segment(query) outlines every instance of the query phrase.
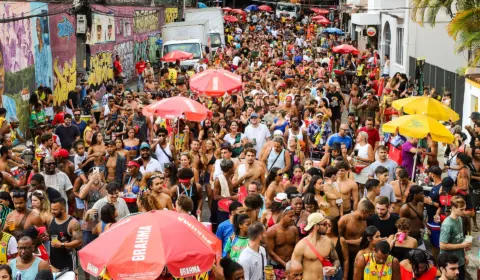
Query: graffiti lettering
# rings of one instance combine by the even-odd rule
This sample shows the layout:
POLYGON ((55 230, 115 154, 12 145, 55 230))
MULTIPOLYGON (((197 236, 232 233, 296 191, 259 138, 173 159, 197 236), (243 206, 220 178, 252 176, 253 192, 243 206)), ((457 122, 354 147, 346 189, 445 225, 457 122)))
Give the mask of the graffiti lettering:
POLYGON ((65 60, 63 67, 59 64, 59 57, 55 57, 53 65, 54 77, 54 103, 59 104, 64 101, 68 99, 68 92, 74 90, 76 85, 76 57, 73 57, 70 64, 65 60))
POLYGON ((159 20, 159 12, 150 10, 148 11, 135 11, 134 14, 134 32, 136 33, 140 33, 153 32, 158 30, 159 20))
POLYGON ((175 21, 178 17, 178 8, 165 8, 165 23, 170 23, 175 21))
POLYGON ((91 56, 90 63, 90 73, 88 79, 88 83, 93 86, 100 86, 104 83, 113 80, 114 76, 113 71, 113 61, 111 52, 107 52, 101 51, 103 52, 99 52, 93 56, 91 56))
POLYGON ((66 17, 67 16, 63 16, 63 20, 57 23, 58 31, 58 37, 62 38, 66 38, 71 39, 70 38, 74 33, 74 28, 72 24, 66 17))
POLYGON ((128 79, 132 78, 134 74, 134 65, 136 61, 136 59, 134 62, 133 47, 133 41, 128 41, 114 46, 114 53, 115 55, 119 55, 122 59, 122 63, 123 71, 127 78, 128 79))

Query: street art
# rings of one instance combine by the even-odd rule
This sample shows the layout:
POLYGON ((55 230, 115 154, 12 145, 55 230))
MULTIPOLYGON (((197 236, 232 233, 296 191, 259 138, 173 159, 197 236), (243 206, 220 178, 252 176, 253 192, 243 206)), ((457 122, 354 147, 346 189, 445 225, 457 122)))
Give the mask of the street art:
POLYGON ((102 51, 97 53, 90 58, 90 71, 88 79, 88 83, 92 86, 96 87, 100 86, 104 83, 106 83, 113 80, 114 76, 113 71, 113 62, 112 53, 107 51, 102 51))
POLYGON ((62 67, 60 63, 59 64, 59 59, 60 58, 56 57, 53 63, 54 79, 54 103, 59 104, 64 101, 68 99, 68 92, 74 90, 76 85, 76 57, 72 58, 70 63, 65 61, 62 67))
POLYGON ((57 26, 58 28, 58 37, 70 39, 70 37, 74 35, 74 26, 66 16, 63 16, 63 20, 58 22, 57 26))
POLYGON ((165 8, 165 23, 170 23, 175 21, 178 17, 178 8, 165 8))
MULTIPOLYGON (((37 17, 31 19, 32 29, 32 38, 34 47, 35 73, 35 77, 36 87, 43 86, 52 87, 52 57, 50 44, 49 25, 48 17, 37 17)), ((37 14, 46 14, 47 12, 45 5, 41 3, 31 3, 32 11, 37 14)))
POLYGON ((86 43, 93 44, 109 42, 115 42, 115 21, 113 16, 109 16, 95 13, 93 13, 92 18, 92 26, 90 40, 86 43))
POLYGON ((133 41, 128 41, 114 46, 114 55, 118 55, 120 56, 124 74, 127 76, 127 80, 133 78, 135 74, 134 73, 135 69, 134 65, 137 60, 134 60, 134 51, 133 53, 134 48, 133 45, 134 45, 133 41))
POLYGON ((157 51, 159 49, 159 45, 156 44, 156 42, 159 38, 159 36, 151 36, 146 39, 142 41, 136 41, 134 47, 134 56, 133 58, 135 62, 139 61, 141 57, 145 59, 145 60, 149 60, 152 64, 152 66, 156 64, 158 62, 157 51))
POLYGON ((158 31, 159 25, 159 12, 154 10, 146 10, 140 11, 138 10, 134 12, 134 32, 136 33, 140 33, 153 32, 158 31))

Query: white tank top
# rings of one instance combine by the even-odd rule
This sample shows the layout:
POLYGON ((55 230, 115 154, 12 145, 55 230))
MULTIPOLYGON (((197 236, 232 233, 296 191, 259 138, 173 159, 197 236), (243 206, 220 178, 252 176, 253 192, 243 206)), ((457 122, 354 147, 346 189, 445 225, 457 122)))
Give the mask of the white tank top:
POLYGON ((290 127, 289 129, 289 137, 295 136, 293 137, 295 137, 299 140, 303 141, 304 140, 303 137, 302 129, 300 127, 299 132, 299 134, 294 134, 292 129, 290 127))
POLYGON ((366 144, 363 146, 358 145, 360 144, 356 144, 355 149, 359 150, 358 151, 358 157, 363 158, 367 158, 367 159, 369 158, 368 153, 368 144, 366 144))
POLYGON ((162 150, 160 146, 160 144, 159 143, 156 147, 155 152, 157 159, 160 163, 160 167, 162 174, 164 171, 164 164, 167 163, 171 162, 167 156, 168 154, 171 158, 172 157, 172 153, 170 149, 170 145, 168 143, 167 146, 164 148, 165 154, 162 150))
POLYGON ((110 109, 108 105, 105 105, 104 108, 104 116, 106 116, 110 113, 110 109))

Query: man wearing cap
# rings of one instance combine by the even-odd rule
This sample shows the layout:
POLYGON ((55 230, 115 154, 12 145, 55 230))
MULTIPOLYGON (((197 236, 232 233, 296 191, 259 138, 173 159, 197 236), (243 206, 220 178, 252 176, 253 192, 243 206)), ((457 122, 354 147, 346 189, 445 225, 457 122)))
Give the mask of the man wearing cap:
POLYGON ((291 259, 295 246, 300 241, 299 232, 294 223, 294 210, 290 205, 281 213, 279 222, 267 229, 267 251, 271 259, 271 263, 273 267, 278 279, 285 279, 285 273, 286 263, 291 259))
POLYGON ((203 206, 203 199, 202 186, 199 184, 192 181, 194 177, 194 173, 192 169, 188 168, 182 168, 177 172, 178 184, 170 188, 171 197, 174 202, 182 195, 187 196, 192 199, 193 203, 193 208, 190 214, 196 217, 201 217, 201 214, 203 206))
POLYGON ((330 126, 328 123, 328 117, 319 111, 316 115, 316 120, 309 125, 307 131, 308 136, 311 146, 318 149, 322 149, 325 144, 326 144, 328 136, 330 135, 332 131, 330 126))
POLYGON ((69 152, 65 149, 62 148, 54 152, 53 155, 56 161, 59 170, 65 173, 69 178, 71 182, 74 182, 75 178, 75 167, 72 161, 69 160, 69 152))
POLYGON ((292 260, 300 263, 303 265, 304 273, 304 279, 324 279, 324 276, 334 276, 340 267, 340 262, 333 243, 326 235, 329 225, 329 224, 325 217, 320 213, 313 213, 308 216, 307 224, 304 230, 310 234, 298 242, 292 255, 292 260), (333 266, 325 266, 327 258, 333 266))
POLYGON ((114 139, 120 138, 121 139, 126 133, 125 125, 121 118, 120 118, 118 114, 112 114, 110 120, 112 120, 108 123, 107 128, 105 132, 106 135, 110 135, 112 141, 116 140, 114 139))
POLYGON ((151 150, 150 146, 147 142, 143 142, 140 146, 140 157, 143 161, 143 165, 140 168, 140 172, 143 174, 147 172, 161 172, 162 168, 160 162, 157 160, 151 157, 151 150))
POLYGON ((256 157, 259 158, 262 147, 271 136, 270 132, 266 125, 260 123, 258 113, 252 113, 250 117, 250 124, 246 128, 244 133, 248 140, 250 142, 253 144, 256 151, 256 157))
POLYGON ((10 134, 10 139, 12 142, 13 147, 17 146, 18 144, 26 142, 26 141, 21 135, 18 130, 19 125, 19 121, 17 117, 13 116, 9 118, 10 127, 10 131, 9 136, 10 134))

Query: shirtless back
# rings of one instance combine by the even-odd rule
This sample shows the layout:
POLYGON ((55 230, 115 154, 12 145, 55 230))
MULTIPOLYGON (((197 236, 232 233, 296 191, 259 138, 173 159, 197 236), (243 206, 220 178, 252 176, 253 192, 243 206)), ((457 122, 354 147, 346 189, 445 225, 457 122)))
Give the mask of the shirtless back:
POLYGON ((391 182, 391 184, 393 188, 395 196, 397 201, 394 205, 393 213, 399 214, 401 206, 405 203, 407 198, 409 194, 410 188, 414 183, 408 180, 408 179, 406 180, 396 180, 391 182))
POLYGON ((271 227, 267 231, 267 250, 271 258, 275 268, 285 268, 287 262, 290 260, 295 247, 299 240, 299 236, 298 229, 293 224, 293 219, 294 213, 293 209, 292 209, 282 214, 280 222, 271 227))
POLYGON ((337 167, 338 171, 338 176, 337 182, 343 203, 343 214, 350 213, 350 212, 356 210, 358 205, 359 199, 358 187, 357 183, 353 180, 347 177, 347 173, 345 169, 341 169, 337 167))
POLYGON ((339 226, 340 236, 344 237, 348 244, 349 252, 353 253, 357 253, 359 249, 359 244, 355 244, 348 241, 356 241, 362 238, 363 233, 367 226, 367 221, 360 218, 358 213, 355 212, 342 216, 339 222, 339 226), (341 232, 340 230, 341 227, 341 232))
POLYGON ((14 193, 13 199, 15 210, 8 214, 6 218, 6 222, 3 230, 10 233, 16 237, 21 236, 23 231, 27 229, 31 226, 43 226, 43 221, 37 213, 27 209, 26 206, 27 200, 26 193, 22 191, 18 194, 25 193, 25 196, 16 196, 14 193), (10 230, 10 228, 14 228, 14 230, 10 230))
POLYGON ((159 210, 165 210, 163 209, 173 210, 173 205, 172 200, 170 196, 164 193, 153 193, 153 195, 157 203, 157 208, 158 206, 159 210))
POLYGON ((266 190, 266 178, 265 180, 266 169, 265 164, 259 161, 255 160, 256 155, 256 151, 253 149, 247 149, 246 154, 245 163, 240 163, 237 168, 234 177, 234 185, 241 184, 239 185, 248 186, 252 181, 259 180, 262 184, 262 195, 266 190))

